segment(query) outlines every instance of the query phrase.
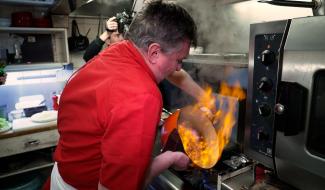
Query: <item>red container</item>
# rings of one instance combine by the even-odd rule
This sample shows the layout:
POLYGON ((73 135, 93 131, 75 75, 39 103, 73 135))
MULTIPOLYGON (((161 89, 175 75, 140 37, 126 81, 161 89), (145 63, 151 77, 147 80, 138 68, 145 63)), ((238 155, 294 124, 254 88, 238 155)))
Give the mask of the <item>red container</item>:
POLYGON ((45 18, 46 17, 42 18, 34 18, 33 21, 33 26, 36 27, 48 28, 51 27, 51 22, 49 18, 45 18))
POLYGON ((32 13, 30 12, 16 12, 12 13, 12 26, 15 27, 31 27, 32 25, 32 13))

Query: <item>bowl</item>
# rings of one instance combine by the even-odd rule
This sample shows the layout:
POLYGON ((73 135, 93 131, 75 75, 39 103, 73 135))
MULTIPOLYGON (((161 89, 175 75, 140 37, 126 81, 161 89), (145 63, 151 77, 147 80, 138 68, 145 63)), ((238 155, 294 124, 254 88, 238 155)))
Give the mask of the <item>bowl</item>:
POLYGON ((8 118, 10 122, 11 122, 16 119, 18 119, 24 117, 24 113, 23 110, 14 110, 10 112, 9 111, 8 118))

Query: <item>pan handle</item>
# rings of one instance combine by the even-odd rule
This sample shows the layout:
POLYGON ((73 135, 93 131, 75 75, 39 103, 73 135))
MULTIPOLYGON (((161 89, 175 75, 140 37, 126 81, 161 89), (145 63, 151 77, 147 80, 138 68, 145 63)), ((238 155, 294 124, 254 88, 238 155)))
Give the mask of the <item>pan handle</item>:
POLYGON ((173 114, 167 110, 168 109, 162 108, 162 112, 163 112, 169 115, 169 116, 173 114))
POLYGON ((319 7, 318 2, 313 0, 312 2, 298 1, 282 0, 259 0, 258 2, 262 3, 266 3, 274 5, 282 6, 299 7, 307 8, 311 8, 315 9, 319 7))

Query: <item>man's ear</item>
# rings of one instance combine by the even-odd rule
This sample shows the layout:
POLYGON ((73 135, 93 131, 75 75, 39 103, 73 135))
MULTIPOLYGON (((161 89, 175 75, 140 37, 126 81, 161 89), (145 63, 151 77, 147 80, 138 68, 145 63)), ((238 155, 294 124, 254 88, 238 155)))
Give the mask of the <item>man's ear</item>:
POLYGON ((161 47, 160 44, 157 43, 153 43, 149 45, 148 50, 148 59, 151 64, 156 64, 160 55, 161 51, 161 47))

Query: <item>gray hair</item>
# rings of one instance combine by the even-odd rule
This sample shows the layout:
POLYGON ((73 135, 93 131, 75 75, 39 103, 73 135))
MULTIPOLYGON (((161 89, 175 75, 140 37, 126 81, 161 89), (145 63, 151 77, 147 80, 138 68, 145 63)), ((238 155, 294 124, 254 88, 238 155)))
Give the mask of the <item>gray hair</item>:
POLYGON ((126 33, 125 38, 132 41, 137 46, 142 49, 147 50, 150 44, 155 43, 159 43, 161 46, 163 51, 168 52, 172 51, 179 46, 179 44, 185 40, 189 40, 192 45, 196 46, 197 42, 197 28, 195 23, 192 18, 186 10, 180 6, 172 3, 166 3, 159 1, 155 1, 148 4, 146 8, 142 11, 137 14, 134 19, 130 26, 129 31, 126 33))

